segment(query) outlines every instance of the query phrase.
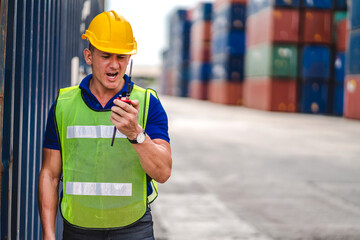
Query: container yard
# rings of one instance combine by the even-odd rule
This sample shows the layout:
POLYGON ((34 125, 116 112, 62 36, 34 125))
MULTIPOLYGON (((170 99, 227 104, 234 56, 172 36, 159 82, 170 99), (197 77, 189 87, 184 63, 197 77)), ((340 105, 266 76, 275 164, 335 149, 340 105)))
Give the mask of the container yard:
MULTIPOLYGON (((0 0, 1 55, 0 68, 0 239, 45 240, 40 223, 38 195, 39 175, 43 163, 43 144, 50 108, 56 99, 60 88, 79 85, 85 76, 93 70, 84 57, 84 51, 90 44, 81 38, 95 16, 105 11, 115 10, 130 22, 138 48, 137 54, 131 57, 134 61, 132 81, 143 88, 154 88, 166 112, 171 147, 172 171, 168 181, 151 188, 160 194, 150 205, 155 240, 179 240, 188 239, 207 240, 230 239, 259 240, 360 240, 360 147, 360 0, 190 0, 157 2, 158 14, 153 12, 154 3, 149 1, 85 0, 70 1, 42 0, 0 0), (149 59, 145 63, 142 58, 150 51, 153 55, 149 59), (157 57, 153 53, 153 49, 160 49, 157 57), (160 40, 165 31, 165 44, 160 40)), ((55 239, 62 239, 66 220, 60 212, 65 186, 62 174, 59 186, 59 209, 56 216, 55 239)), ((103 239, 111 239, 111 228, 103 239)), ((146 207, 151 198, 146 196, 146 207)), ((128 66, 125 74, 131 73, 128 66)), ((105 204, 104 209, 112 207, 105 204)))
MULTIPOLYGON (((190 60, 191 70, 188 76, 183 82, 189 82, 187 97, 225 104, 236 105, 269 111, 292 112, 341 116, 358 119, 358 107, 352 106, 356 100, 358 67, 357 56, 358 23, 357 14, 352 13, 357 11, 357 1, 334 1, 330 0, 318 1, 251 1, 219 1, 199 4, 193 8, 182 10, 188 12, 188 20, 190 24, 190 60), (205 6, 208 6, 208 13, 205 15, 205 6), (199 19, 199 15, 203 17, 208 19, 199 19)), ((164 64, 181 56, 164 55, 164 64)), ((176 52, 173 48, 172 39, 168 38, 171 51, 176 52)), ((178 82, 177 86, 187 86, 178 82)), ((165 86, 171 82, 163 81, 165 86)), ((168 94, 175 96, 185 96, 177 94, 168 94)), ((164 75, 169 73, 164 71, 164 75)))

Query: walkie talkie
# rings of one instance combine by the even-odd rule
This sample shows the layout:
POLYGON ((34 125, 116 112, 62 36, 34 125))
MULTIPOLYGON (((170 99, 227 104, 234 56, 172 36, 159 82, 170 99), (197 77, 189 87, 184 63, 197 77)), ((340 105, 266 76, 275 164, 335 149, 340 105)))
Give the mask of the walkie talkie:
MULTIPOLYGON (((132 69, 133 59, 131 59, 130 66, 129 77, 128 86, 127 84, 127 89, 125 97, 120 96, 116 99, 118 99, 130 105, 131 103, 130 97, 131 91, 131 83, 132 69)), ((117 130, 115 126, 114 125, 114 129, 112 139, 111 146, 113 146, 116 134, 116 130, 117 130)))

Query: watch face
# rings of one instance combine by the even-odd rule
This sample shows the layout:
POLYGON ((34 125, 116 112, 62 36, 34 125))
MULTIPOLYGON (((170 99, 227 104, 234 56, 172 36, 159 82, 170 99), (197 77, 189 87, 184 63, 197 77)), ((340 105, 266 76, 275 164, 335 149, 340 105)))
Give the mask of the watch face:
POLYGON ((145 132, 143 132, 139 134, 138 135, 136 139, 138 143, 143 143, 144 142, 146 137, 145 132))

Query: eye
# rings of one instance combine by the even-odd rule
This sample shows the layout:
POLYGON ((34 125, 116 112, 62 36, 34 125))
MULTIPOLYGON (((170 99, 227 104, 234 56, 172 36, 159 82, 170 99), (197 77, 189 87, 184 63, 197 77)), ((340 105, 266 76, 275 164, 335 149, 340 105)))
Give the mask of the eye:
POLYGON ((101 56, 105 59, 107 59, 111 56, 106 55, 101 56))
POLYGON ((120 59, 125 59, 127 57, 123 55, 117 55, 117 58, 120 59))

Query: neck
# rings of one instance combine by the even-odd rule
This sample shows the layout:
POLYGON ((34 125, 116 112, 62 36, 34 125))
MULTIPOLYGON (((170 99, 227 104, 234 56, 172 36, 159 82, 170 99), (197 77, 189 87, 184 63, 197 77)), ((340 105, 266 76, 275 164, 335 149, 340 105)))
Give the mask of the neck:
POLYGON ((92 79, 91 79, 89 83, 89 88, 91 92, 97 99, 102 106, 103 107, 105 107, 109 100, 123 88, 124 83, 122 83, 115 89, 108 89, 102 86, 92 79))

